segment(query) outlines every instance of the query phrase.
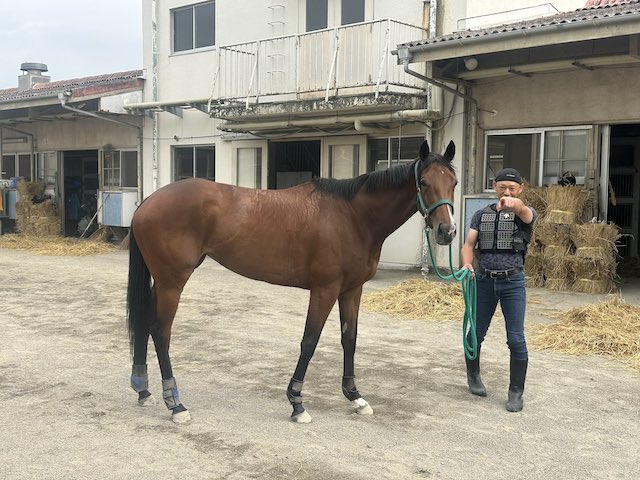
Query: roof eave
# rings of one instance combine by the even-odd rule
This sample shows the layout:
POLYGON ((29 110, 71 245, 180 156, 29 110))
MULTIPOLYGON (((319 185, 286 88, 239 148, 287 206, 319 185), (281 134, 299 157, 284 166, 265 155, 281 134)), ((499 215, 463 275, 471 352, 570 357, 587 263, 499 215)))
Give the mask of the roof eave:
MULTIPOLYGON (((411 45, 411 43, 399 45, 397 49, 407 49, 411 57, 410 63, 430 62, 455 58, 527 48, 628 35, 640 34, 640 15, 617 15, 584 21, 552 24, 529 29, 521 29, 473 37, 450 40, 435 43, 411 45)), ((399 58, 398 65, 403 62, 399 58)), ((393 52, 397 56, 397 50, 393 52)))

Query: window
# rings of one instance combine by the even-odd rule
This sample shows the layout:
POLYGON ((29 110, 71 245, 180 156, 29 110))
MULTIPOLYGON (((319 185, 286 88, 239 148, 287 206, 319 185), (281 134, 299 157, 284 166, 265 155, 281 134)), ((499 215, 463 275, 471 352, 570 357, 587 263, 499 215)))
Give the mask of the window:
POLYGON ((343 179, 353 178, 359 175, 359 144, 346 144, 344 145, 331 145, 329 152, 329 174, 330 178, 343 179))
POLYGON ((211 180, 215 180, 215 146, 191 146, 189 147, 174 147, 174 180, 178 180, 186 178, 201 178, 211 180))
POLYGON ((487 137, 487 147, 486 178, 485 189, 493 189, 493 181, 497 173, 504 168, 514 168, 519 171, 525 180, 531 184, 537 185, 537 171, 538 147, 541 135, 538 133, 523 133, 519 134, 492 135, 487 137))
POLYGON ((106 188, 136 188, 138 184, 138 153, 134 150, 106 150, 102 152, 102 185, 106 188))
POLYGON ((306 0, 306 31, 312 31, 327 28, 328 24, 328 0, 306 0))
POLYGON ((20 177, 28 181, 31 181, 31 154, 6 154, 2 156, 0 168, 0 178, 5 179, 10 179, 16 177, 20 177))
POLYGON ((215 2, 208 2, 177 9, 172 11, 173 52, 185 51, 215 45, 215 2))
POLYGON ((576 183, 583 185, 585 181, 587 157, 587 152, 588 130, 569 130, 561 131, 554 131, 546 132, 545 136, 545 140, 543 164, 543 184, 547 185, 556 183, 563 173, 569 171, 576 177, 576 183))
POLYGON ((486 137, 485 154, 485 189, 491 189, 494 178, 498 171, 506 167, 516 168, 527 182, 535 186, 557 184, 559 177, 565 172, 570 171, 576 178, 577 184, 584 186, 588 159, 588 144, 590 136, 590 128, 578 127, 568 127, 561 129, 545 129, 541 128, 488 133, 486 137), (539 161, 542 160, 542 169, 539 161))
POLYGON ((365 14, 365 0, 342 0, 341 15, 341 24, 346 25, 354 23, 363 22, 365 14))
POLYGON ((262 181, 262 148, 237 148, 237 186, 260 189, 262 181))
POLYGON ((424 141, 424 137, 387 137, 389 138, 370 139, 368 143, 368 171, 384 170, 393 166, 405 163, 410 163, 419 157, 420 147, 424 141))

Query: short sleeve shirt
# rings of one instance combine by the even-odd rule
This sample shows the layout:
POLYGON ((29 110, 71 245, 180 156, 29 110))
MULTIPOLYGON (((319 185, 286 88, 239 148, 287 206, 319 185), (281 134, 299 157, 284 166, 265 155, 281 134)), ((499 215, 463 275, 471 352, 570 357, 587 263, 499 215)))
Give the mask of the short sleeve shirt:
MULTIPOLYGON (((519 252, 507 252, 503 253, 483 252, 477 250, 479 259, 479 266, 484 269, 491 270, 507 270, 513 268, 522 268, 524 265, 524 256, 519 252)), ((469 227, 479 232, 482 213, 484 209, 480 209, 474 213, 469 227)), ((521 230, 527 225, 516 215, 515 219, 518 229, 521 230)), ((532 226, 537 217, 537 212, 531 207, 527 207, 533 212, 533 219, 530 225, 532 226)), ((497 203, 490 206, 495 212, 497 203)))

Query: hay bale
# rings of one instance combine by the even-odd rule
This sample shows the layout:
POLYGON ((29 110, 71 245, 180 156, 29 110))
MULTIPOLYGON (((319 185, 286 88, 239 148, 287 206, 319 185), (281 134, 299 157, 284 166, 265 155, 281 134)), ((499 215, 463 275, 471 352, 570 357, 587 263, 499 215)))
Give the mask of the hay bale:
POLYGON ((526 285, 532 287, 542 287, 544 284, 544 274, 542 253, 528 252, 525 257, 524 266, 526 285))
POLYGON ((560 250, 549 249, 549 247, 545 247, 542 256, 543 271, 545 279, 545 287, 551 290, 564 291, 569 290, 575 278, 575 275, 571 267, 571 262, 573 257, 565 252, 559 254, 560 250))
POLYGON ((541 223, 535 222, 533 229, 536 238, 543 246, 550 246, 571 247, 573 244, 571 237, 571 228, 567 225, 551 223, 541 223))
POLYGON ((586 189, 574 186, 564 186, 555 185, 547 188, 546 196, 547 200, 547 209, 543 221, 545 223, 550 223, 570 225, 578 222, 583 217, 587 207, 591 201, 590 192, 586 189))
POLYGON ((568 354, 579 355, 600 355, 613 358, 640 370, 640 307, 627 304, 622 298, 616 295, 612 295, 599 303, 576 307, 559 315, 560 322, 546 325, 532 325, 531 344, 537 349, 554 349, 568 354))
POLYGON ((43 182, 28 182, 24 180, 20 180, 17 184, 17 189, 21 196, 21 198, 30 201, 35 196, 39 196, 44 194, 47 185, 43 182))
POLYGON ((606 259, 613 258, 617 252, 616 242, 620 237, 619 229, 616 225, 603 222, 592 222, 579 225, 571 225, 571 232, 572 239, 576 247, 576 256, 588 258, 601 259, 606 259))
POLYGON ((615 289, 615 285, 611 279, 607 278, 589 279, 591 278, 577 278, 571 286, 572 291, 581 293, 598 294, 602 294, 611 293, 615 289))
POLYGON ((536 210, 540 219, 545 215, 547 208, 547 204, 546 187, 538 187, 532 186, 525 182, 523 192, 517 197, 526 205, 530 206, 536 210))

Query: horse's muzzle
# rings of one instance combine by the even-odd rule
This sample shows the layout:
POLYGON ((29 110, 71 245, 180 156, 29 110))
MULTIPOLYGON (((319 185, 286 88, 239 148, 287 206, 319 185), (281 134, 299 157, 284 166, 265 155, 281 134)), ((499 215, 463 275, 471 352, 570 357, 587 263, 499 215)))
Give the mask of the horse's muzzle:
POLYGON ((455 237, 456 233, 456 224, 440 224, 437 229, 436 234, 436 242, 441 245, 448 245, 452 242, 455 237))

